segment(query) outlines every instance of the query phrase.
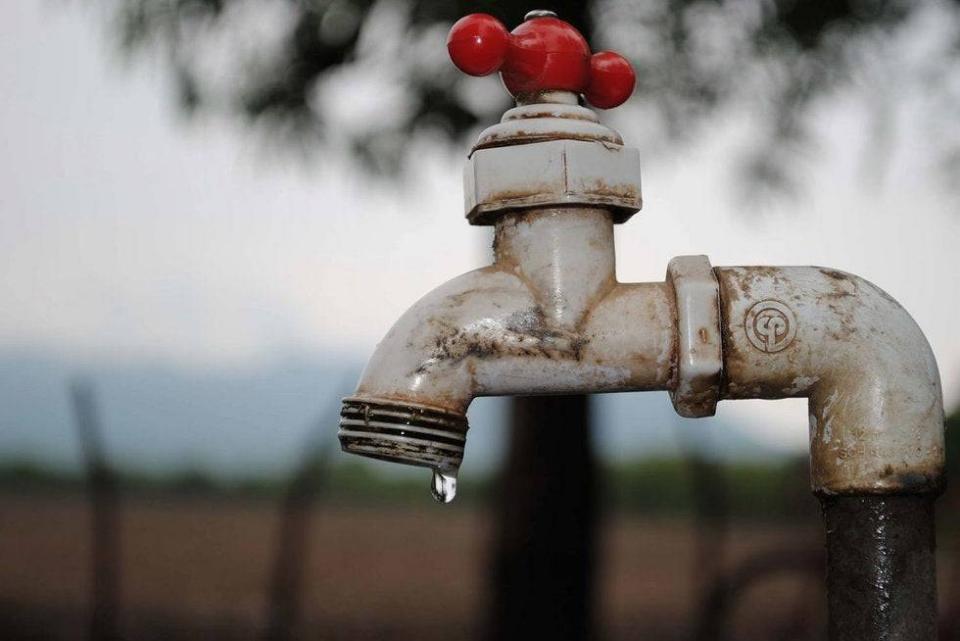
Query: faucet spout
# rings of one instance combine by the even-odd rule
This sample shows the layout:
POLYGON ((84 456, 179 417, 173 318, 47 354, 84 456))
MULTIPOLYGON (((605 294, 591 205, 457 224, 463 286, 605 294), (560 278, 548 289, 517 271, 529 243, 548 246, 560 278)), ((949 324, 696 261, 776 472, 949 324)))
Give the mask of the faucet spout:
POLYGON ((466 409, 477 396, 582 393, 666 389, 672 379, 675 338, 673 293, 666 283, 617 284, 614 274, 612 222, 609 212, 599 208, 555 207, 502 217, 497 223, 494 265, 459 276, 425 296, 399 319, 372 355, 355 394, 343 402, 340 437, 344 449, 361 455, 447 470, 459 468, 467 429, 466 409))

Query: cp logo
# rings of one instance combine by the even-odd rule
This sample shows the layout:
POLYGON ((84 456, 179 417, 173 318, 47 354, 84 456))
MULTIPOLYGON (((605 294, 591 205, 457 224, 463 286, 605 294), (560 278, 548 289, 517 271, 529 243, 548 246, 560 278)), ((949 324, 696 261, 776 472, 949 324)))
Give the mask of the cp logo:
POLYGON ((764 300, 753 305, 748 312, 745 319, 745 329, 747 337, 751 344, 760 351, 767 353, 776 353, 788 347, 794 339, 796 334, 796 321, 793 312, 784 304, 776 300, 764 300))

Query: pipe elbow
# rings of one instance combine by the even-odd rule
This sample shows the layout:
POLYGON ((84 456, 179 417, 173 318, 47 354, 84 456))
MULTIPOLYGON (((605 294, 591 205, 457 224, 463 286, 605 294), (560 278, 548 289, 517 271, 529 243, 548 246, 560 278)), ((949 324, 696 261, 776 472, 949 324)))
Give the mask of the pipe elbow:
POLYGON ((942 485, 944 457, 944 418, 941 387, 935 359, 925 336, 911 317, 893 298, 868 281, 848 273, 816 267, 736 267, 715 269, 720 285, 723 324, 724 398, 761 398, 808 397, 812 485, 821 494, 864 494, 938 492, 942 485))

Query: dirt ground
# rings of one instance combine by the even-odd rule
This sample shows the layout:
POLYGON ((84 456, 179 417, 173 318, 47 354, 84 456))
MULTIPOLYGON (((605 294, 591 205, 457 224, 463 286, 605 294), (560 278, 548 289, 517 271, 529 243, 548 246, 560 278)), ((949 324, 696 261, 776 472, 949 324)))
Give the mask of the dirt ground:
MULTIPOLYGON (((490 521, 484 511, 428 504, 392 509, 319 506, 313 512, 300 631, 304 638, 345 639, 475 639, 484 613, 490 521)), ((122 522, 122 630, 126 639, 231 638, 257 638, 264 626, 268 580, 276 525, 276 506, 267 502, 253 502, 140 498, 124 503, 122 522)), ((735 523, 722 557, 703 540, 697 543, 690 524, 679 520, 647 520, 634 516, 609 516, 605 522, 599 576, 600 617, 605 639, 689 639, 700 579, 713 563, 730 570, 756 552, 780 550, 783 556, 816 549, 820 537, 815 523, 808 528, 735 523)), ((83 637, 89 588, 89 514, 79 498, 0 496, 0 624, 7 638, 75 639, 83 637)), ((764 631, 791 621, 822 630, 822 602, 817 575, 792 572, 766 580, 747 590, 731 612, 737 638, 762 638, 764 631)))

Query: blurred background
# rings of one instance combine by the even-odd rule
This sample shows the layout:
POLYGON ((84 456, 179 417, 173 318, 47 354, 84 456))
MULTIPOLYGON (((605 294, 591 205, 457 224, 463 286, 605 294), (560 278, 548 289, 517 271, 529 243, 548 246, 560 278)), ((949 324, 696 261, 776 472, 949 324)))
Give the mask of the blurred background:
MULTIPOLYGON (((618 276, 621 281, 661 280, 671 256, 703 253, 716 265, 818 264, 856 273, 880 285, 912 312, 938 356, 948 414, 960 404, 960 212, 960 3, 947 1, 651 0, 542 3, 360 0, 48 0, 0 3, 0 298, 0 636, 5 639, 613 639, 782 641, 824 638, 822 536, 817 503, 808 490, 804 401, 722 403, 714 419, 681 420, 661 393, 475 401, 458 500, 442 507, 429 496, 429 472, 341 456, 335 437, 338 408, 379 338, 413 301, 454 275, 487 264, 492 231, 464 223, 460 173, 470 141, 510 105, 496 78, 466 78, 452 67, 443 44, 451 22, 468 12, 489 11, 513 28, 530 9, 553 9, 584 32, 593 46, 624 52, 639 70, 636 94, 628 105, 601 115, 643 156, 645 210, 617 230, 618 276)), ((954 489, 939 502, 942 640, 960 639, 960 542, 954 489)))

